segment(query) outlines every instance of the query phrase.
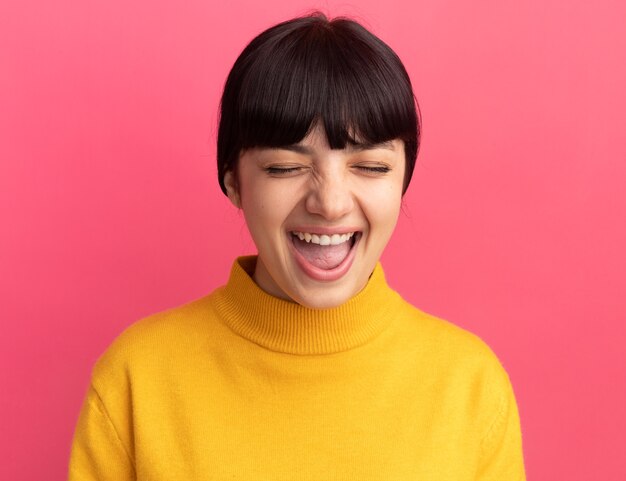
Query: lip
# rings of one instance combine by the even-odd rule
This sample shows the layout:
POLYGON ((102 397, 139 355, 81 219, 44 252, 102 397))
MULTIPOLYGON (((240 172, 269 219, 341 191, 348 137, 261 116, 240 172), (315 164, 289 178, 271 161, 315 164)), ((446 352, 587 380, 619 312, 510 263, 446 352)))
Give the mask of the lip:
POLYGON ((338 280, 346 274, 350 269, 355 259, 356 251, 362 236, 361 231, 355 230, 342 230, 323 228, 316 228, 312 230, 302 230, 298 232, 304 232, 326 234, 342 234, 351 232, 355 232, 354 243, 345 259, 337 266, 328 270, 319 268, 310 264, 300 253, 295 247, 293 238, 292 231, 288 232, 289 240, 288 244, 291 252, 295 259, 297 264, 306 275, 314 280, 322 282, 330 282, 338 280))
POLYGON ((351 233, 359 233, 362 231, 357 227, 335 227, 335 228, 319 226, 298 226, 288 230, 289 234, 296 232, 308 233, 315 234, 328 235, 339 234, 339 235, 351 233))

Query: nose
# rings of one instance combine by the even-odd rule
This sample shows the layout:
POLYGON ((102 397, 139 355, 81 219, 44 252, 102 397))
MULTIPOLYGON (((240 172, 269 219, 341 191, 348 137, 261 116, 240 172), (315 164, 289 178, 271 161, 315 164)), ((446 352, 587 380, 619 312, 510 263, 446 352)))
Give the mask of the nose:
POLYGON ((321 216, 327 220, 335 220, 340 219, 351 211, 354 207, 354 197, 349 185, 341 176, 329 176, 322 179, 318 179, 314 180, 309 188, 309 192, 306 198, 306 208, 308 212, 321 216))

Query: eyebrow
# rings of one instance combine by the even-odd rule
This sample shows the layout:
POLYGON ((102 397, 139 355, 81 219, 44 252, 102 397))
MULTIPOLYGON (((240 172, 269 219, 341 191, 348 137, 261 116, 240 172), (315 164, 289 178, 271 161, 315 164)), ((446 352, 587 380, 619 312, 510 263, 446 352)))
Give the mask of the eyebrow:
MULTIPOLYGON (((386 142, 374 143, 365 142, 363 143, 351 143, 346 146, 346 150, 350 151, 359 152, 368 150, 383 149, 394 151, 395 147, 392 141, 384 141, 386 142)), ((305 155, 312 155, 315 153, 313 149, 307 146, 299 144, 293 144, 277 147, 277 149, 290 151, 305 155)))

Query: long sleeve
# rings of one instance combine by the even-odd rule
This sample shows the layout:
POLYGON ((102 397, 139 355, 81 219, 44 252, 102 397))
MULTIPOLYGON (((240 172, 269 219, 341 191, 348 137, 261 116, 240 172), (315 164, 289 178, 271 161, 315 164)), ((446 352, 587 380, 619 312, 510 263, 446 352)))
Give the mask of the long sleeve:
POLYGON ((501 383, 501 392, 500 403, 494 420, 483 439, 481 447, 481 461, 477 475, 477 481, 522 481, 526 480, 524 465, 520 421, 514 393, 508 377, 503 370, 500 377, 501 383))
POLYGON ((74 436, 69 466, 68 481, 109 481, 130 481, 136 479, 133 463, 114 426, 99 395, 91 385, 83 404, 74 436))

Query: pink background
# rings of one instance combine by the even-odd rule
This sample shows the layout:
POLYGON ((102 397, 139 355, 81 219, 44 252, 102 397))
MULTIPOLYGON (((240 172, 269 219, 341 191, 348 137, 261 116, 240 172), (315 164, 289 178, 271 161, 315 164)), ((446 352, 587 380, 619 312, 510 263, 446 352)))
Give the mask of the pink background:
POLYGON ((620 0, 383 1, 335 2, 238 0, 226 2, 156 0, 84 2, 23 0, 0 5, 0 454, 0 480, 64 479, 72 434, 94 361, 123 328, 144 315, 202 296, 225 281, 233 257, 253 251, 241 215, 230 206, 216 184, 215 147, 218 98, 228 70, 247 41, 267 26, 315 7, 359 18, 400 53, 413 79, 424 120, 423 146, 398 229, 383 259, 390 283, 415 305, 477 333, 492 346, 509 372, 519 401, 529 480, 626 480, 626 362, 623 351, 626 340, 626 194, 625 4, 620 0))

